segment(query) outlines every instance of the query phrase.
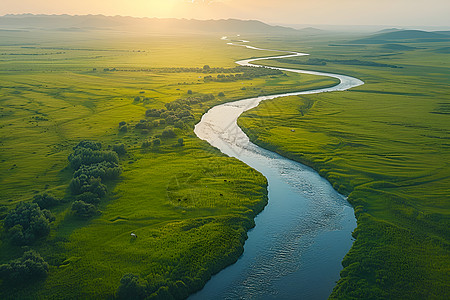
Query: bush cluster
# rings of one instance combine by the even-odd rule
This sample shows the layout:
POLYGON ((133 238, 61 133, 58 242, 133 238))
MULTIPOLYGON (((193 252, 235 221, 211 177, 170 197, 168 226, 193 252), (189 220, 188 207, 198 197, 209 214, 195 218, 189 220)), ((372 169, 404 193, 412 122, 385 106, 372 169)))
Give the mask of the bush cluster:
POLYGON ((8 232, 11 238, 12 243, 18 245, 27 245, 32 243, 39 238, 47 235, 50 231, 50 227, 49 223, 55 219, 49 210, 41 210, 37 203, 27 203, 23 202, 18 204, 16 208, 10 211, 6 217, 4 223, 4 227, 8 232))
POLYGON ((107 151, 95 150, 88 148, 76 147, 73 153, 70 154, 68 158, 71 166, 73 169, 77 170, 83 165, 91 165, 97 163, 104 162, 108 162, 118 164, 119 160, 117 153, 112 151, 107 151))
POLYGON ((39 194, 34 196, 32 202, 37 204, 41 209, 47 209, 57 205, 61 202, 61 200, 47 193, 42 193, 44 194, 39 194))
POLYGON ((102 197, 106 196, 107 191, 107 187, 102 181, 117 179, 120 175, 122 171, 119 162, 118 153, 122 154, 127 153, 123 144, 113 146, 113 151, 104 151, 101 144, 93 141, 81 141, 78 145, 73 148, 74 152, 69 155, 68 159, 74 171, 72 180, 69 187, 73 195, 78 195, 72 206, 72 210, 75 215, 82 217, 89 217, 95 215, 98 211, 96 207, 102 197))
POLYGON ((280 75, 284 73, 279 70, 263 67, 246 67, 240 66, 242 67, 238 67, 232 68, 233 72, 220 72, 223 73, 236 73, 234 74, 219 74, 215 77, 211 75, 206 76, 203 78, 205 82, 232 82, 240 80, 248 80, 264 76, 271 76, 280 75))
POLYGON ((146 295, 146 283, 139 281, 139 276, 130 273, 126 274, 121 278, 119 288, 118 286, 117 295, 118 299, 145 299, 146 295))
POLYGON ((0 265, 0 278, 7 282, 8 284, 17 285, 28 282, 31 280, 35 280, 43 278, 47 276, 49 270, 49 266, 39 254, 33 250, 25 252, 21 258, 9 262, 9 263, 0 265))

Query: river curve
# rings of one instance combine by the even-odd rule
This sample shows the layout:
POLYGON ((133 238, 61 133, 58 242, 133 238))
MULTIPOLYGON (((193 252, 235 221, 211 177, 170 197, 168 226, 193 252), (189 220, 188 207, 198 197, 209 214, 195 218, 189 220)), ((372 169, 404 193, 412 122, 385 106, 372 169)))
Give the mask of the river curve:
MULTIPOLYGON (((245 99, 218 105, 209 110, 195 127, 196 135, 229 156, 237 158, 263 174, 268 179, 268 205, 255 219, 256 226, 248 232, 248 238, 244 246, 244 252, 237 262, 212 277, 201 291, 190 296, 190 300, 203 299, 327 299, 338 279, 341 268, 341 261, 352 245, 351 233, 356 226, 353 210, 344 197, 335 191, 329 183, 310 168, 253 144, 237 124, 238 117, 244 112, 257 106, 261 101, 295 95, 314 94, 326 92, 341 91, 364 84, 361 80, 349 76, 312 71, 273 67, 268 67, 283 71, 333 77, 339 79, 340 83, 332 87, 306 91, 286 93, 245 99)), ((252 63, 261 60, 309 55, 304 53, 287 51, 263 49, 247 45, 248 41, 241 41, 242 44, 228 43, 229 45, 240 46, 259 51, 272 51, 283 52, 283 55, 242 60, 235 62, 242 66, 259 66, 252 63)))

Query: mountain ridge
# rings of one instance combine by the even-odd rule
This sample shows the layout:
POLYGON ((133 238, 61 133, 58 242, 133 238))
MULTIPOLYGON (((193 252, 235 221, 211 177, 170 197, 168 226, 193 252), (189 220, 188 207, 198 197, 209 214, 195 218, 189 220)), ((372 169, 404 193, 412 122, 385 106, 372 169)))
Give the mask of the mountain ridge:
POLYGON ((147 17, 141 18, 125 16, 85 15, 69 15, 65 14, 57 15, 35 14, 9 14, 0 17, 0 27, 4 27, 20 29, 28 28, 39 29, 54 29, 75 28, 92 30, 109 28, 112 29, 138 30, 177 31, 220 32, 253 33, 295 33, 299 31, 289 27, 270 25, 258 20, 224 19, 214 20, 181 19, 171 18, 151 18, 147 17))

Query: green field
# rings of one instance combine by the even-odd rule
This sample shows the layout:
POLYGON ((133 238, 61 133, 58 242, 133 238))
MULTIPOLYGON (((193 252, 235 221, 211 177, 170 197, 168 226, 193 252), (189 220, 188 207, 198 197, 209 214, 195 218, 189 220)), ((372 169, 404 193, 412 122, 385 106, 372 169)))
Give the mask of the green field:
POLYGON ((265 177, 234 158, 227 157, 194 135, 193 126, 207 109, 217 104, 248 97, 334 85, 336 80, 308 75, 284 74, 224 82, 205 82, 202 73, 178 70, 173 68, 202 66, 233 68, 235 60, 251 57, 255 51, 227 45, 216 36, 168 36, 128 34, 113 32, 2 32, 0 36, 0 129, 1 133, 0 152, 0 209, 2 220, 18 203, 31 201, 34 195, 48 191, 63 201, 51 210, 57 219, 50 224, 50 234, 27 246, 14 246, 6 229, 1 228, 0 265, 18 258, 29 249, 35 249, 50 264, 47 279, 27 282, 26 286, 3 282, 0 294, 1 299, 96 298, 113 298, 123 274, 134 273, 146 282, 146 293, 152 297, 181 299, 201 287, 210 276, 237 259, 242 252, 247 230, 253 226, 253 219, 267 202, 265 177), (76 217, 70 209, 74 198, 68 187, 74 171, 69 167, 67 157, 81 140, 100 141, 105 149, 116 144, 124 144, 128 152, 119 159, 123 171, 120 179, 107 182, 109 192, 99 205, 100 215, 86 219, 76 217), (208 94, 214 95, 213 99, 190 105, 191 119, 175 130, 176 137, 164 137, 162 132, 170 126, 159 119, 145 116, 147 109, 160 109, 177 99, 201 98, 208 94), (134 128, 141 120, 159 125, 146 130, 134 128), (143 148, 141 144, 159 138, 162 145, 143 148), (119 132, 119 122, 127 122, 128 132, 119 132), (129 236, 132 232, 138 235, 137 240, 129 236), (183 147, 179 143, 178 138, 183 138, 183 147))
POLYGON ((343 261, 344 268, 340 279, 331 296, 332 299, 448 299, 450 295, 450 208, 449 204, 450 184, 450 100, 449 96, 450 62, 448 54, 438 50, 448 48, 448 42, 429 42, 406 40, 401 46, 389 44, 353 44, 347 42, 355 37, 330 37, 297 39, 277 38, 271 41, 256 41, 255 46, 269 47, 275 44, 282 44, 284 48, 312 53, 311 57, 293 58, 288 61, 278 60, 264 61, 264 64, 302 69, 332 72, 354 76, 364 81, 365 85, 347 91, 312 95, 286 97, 261 103, 259 107, 247 112, 238 120, 239 124, 256 144, 311 166, 332 183, 334 188, 345 195, 354 207, 359 225, 353 235, 356 239, 352 248, 343 261))

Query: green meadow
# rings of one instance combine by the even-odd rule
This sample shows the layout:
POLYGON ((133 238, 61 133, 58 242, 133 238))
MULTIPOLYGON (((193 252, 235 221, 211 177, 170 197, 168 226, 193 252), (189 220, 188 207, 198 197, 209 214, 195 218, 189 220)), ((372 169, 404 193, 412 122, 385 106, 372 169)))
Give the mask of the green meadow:
POLYGON ((6 228, 1 228, 0 266, 20 257, 30 249, 37 251, 50 266, 45 279, 28 282, 25 286, 2 283, 0 299, 33 299, 66 298, 83 299, 114 298, 122 276, 128 273, 138 275, 150 298, 181 299, 201 288, 210 276, 236 260, 242 252, 247 231, 253 226, 253 219, 267 203, 267 182, 263 176, 238 160, 228 157, 195 136, 193 126, 207 109, 220 103, 249 97, 335 85, 335 80, 310 75, 288 74, 269 75, 225 82, 205 81, 203 73, 179 69, 185 68, 233 68, 235 60, 253 56, 255 52, 244 48, 228 46, 216 36, 195 35, 183 36, 164 36, 145 34, 125 34, 117 32, 1 32, 0 43, 0 183, 0 213, 3 220, 19 203, 32 201, 33 196, 46 192, 60 199, 62 203, 50 209, 55 218, 50 224, 50 233, 27 246, 14 245, 6 228), (123 171, 119 179, 107 182, 108 193, 98 204, 99 214, 90 218, 79 218, 71 209, 74 198, 68 187, 74 173, 66 159, 81 140, 101 142, 104 149, 123 144, 127 153, 120 156, 120 165, 123 171), (162 118, 145 116, 149 109, 164 109, 166 104, 181 99, 204 99, 208 100, 189 104, 190 118, 176 128, 162 118), (165 136, 164 131, 171 127, 176 136, 165 136), (157 124, 143 130, 137 127, 141 124, 157 124), (127 130, 119 129, 119 124, 126 124, 127 130))
POLYGON ((355 241, 352 248, 344 259, 341 277, 330 298, 335 299, 447 299, 450 295, 449 267, 450 263, 450 209, 449 205, 450 183, 450 101, 449 96, 450 62, 448 54, 441 50, 448 46, 448 41, 422 41, 407 39, 399 45, 388 42, 375 44, 349 43, 356 36, 308 37, 302 39, 277 38, 265 41, 256 41, 255 46, 269 47, 281 43, 284 48, 311 53, 310 57, 265 61, 264 64, 302 69, 332 72, 354 76, 364 81, 364 85, 342 92, 287 97, 263 102, 258 107, 243 114, 238 123, 254 143, 312 167, 331 182, 334 188, 348 197, 348 201, 354 206, 358 225, 353 234, 355 241))

